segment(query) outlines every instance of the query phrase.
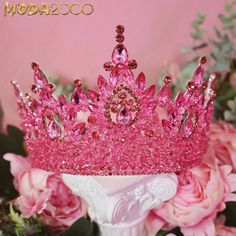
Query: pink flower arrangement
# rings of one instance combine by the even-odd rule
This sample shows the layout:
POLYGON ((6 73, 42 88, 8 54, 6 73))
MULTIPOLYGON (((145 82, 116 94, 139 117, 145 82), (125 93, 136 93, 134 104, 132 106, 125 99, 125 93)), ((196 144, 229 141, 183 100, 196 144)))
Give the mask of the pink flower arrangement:
POLYGON ((53 231, 62 231, 72 225, 72 223, 84 215, 86 210, 85 204, 81 198, 74 195, 70 189, 65 185, 60 175, 55 174, 31 167, 30 158, 24 158, 20 156, 12 154, 7 154, 3 157, 11 163, 11 172, 14 177, 14 184, 16 189, 19 193, 19 197, 13 202, 20 207, 19 208, 23 215, 28 218, 32 216, 35 217, 39 217, 40 222, 49 227, 53 231))
POLYGON ((235 235, 236 229, 227 227, 214 220, 219 212, 225 209, 225 202, 230 201, 236 201, 236 194, 233 193, 236 191, 236 176, 235 172, 236 162, 236 130, 230 125, 224 122, 220 122, 212 125, 209 132, 209 137, 210 141, 207 153, 203 156, 203 162, 198 166, 185 173, 178 176, 179 182, 176 196, 165 203, 160 207, 152 211, 147 220, 147 226, 150 233, 156 232, 164 227, 168 229, 178 226, 180 227, 182 233, 186 236, 195 236, 204 235, 213 236, 218 235, 222 236, 229 235, 235 235), (221 232, 233 232, 226 234, 227 233, 222 234, 221 232))
POLYGON ((236 234, 236 228, 232 227, 228 227, 224 225, 225 221, 225 217, 224 216, 220 216, 219 218, 215 220, 216 236, 235 236, 236 234))

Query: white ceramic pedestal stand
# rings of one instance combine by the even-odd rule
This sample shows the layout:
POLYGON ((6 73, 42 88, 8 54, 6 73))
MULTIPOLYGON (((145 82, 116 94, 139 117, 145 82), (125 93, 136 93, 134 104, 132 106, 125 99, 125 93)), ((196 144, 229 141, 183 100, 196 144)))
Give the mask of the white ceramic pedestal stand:
POLYGON ((170 199, 175 195, 177 187, 177 177, 173 174, 148 175, 136 176, 83 176, 63 174, 63 178, 65 182, 72 190, 76 194, 82 197, 88 203, 88 212, 92 220, 98 223, 100 230, 102 236, 146 236, 147 234, 144 224, 146 216, 151 209, 158 206, 163 202, 170 199))

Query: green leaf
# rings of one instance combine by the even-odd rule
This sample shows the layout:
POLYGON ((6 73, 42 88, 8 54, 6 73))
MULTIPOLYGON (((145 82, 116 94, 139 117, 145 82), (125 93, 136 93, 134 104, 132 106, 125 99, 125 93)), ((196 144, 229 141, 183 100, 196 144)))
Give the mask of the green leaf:
POLYGON ((18 227, 24 228, 25 224, 24 219, 18 214, 20 213, 15 212, 12 204, 10 202, 10 209, 9 207, 10 211, 10 216, 11 220, 15 222, 18 227))
POLYGON ((192 47, 182 47, 181 49, 181 53, 188 53, 192 51, 192 47))
POLYGON ((167 232, 168 231, 161 230, 155 235, 158 236, 165 236, 167 232))
POLYGON ((222 38, 222 34, 220 30, 216 27, 214 27, 215 32, 218 38, 222 38))
POLYGON ((90 221, 89 219, 85 218, 81 218, 74 223, 73 223, 71 227, 63 233, 63 236, 97 236, 99 235, 99 231, 98 227, 95 223, 90 221))

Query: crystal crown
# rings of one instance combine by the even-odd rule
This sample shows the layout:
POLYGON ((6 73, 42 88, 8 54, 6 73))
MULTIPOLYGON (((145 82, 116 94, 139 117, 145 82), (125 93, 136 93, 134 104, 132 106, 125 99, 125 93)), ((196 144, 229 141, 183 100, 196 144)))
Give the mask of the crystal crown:
POLYGON ((207 131, 212 118, 214 92, 211 87, 214 79, 213 74, 206 83, 203 78, 204 68, 206 61, 205 57, 201 58, 190 82, 188 82, 185 93, 180 92, 173 99, 170 85, 172 79, 168 76, 164 77, 164 84, 155 96, 155 84, 147 88, 145 76, 142 72, 135 78, 132 72, 137 66, 136 60, 128 60, 128 52, 123 43, 124 39, 124 27, 120 25, 116 28, 116 38, 117 44, 112 53, 112 61, 104 64, 105 71, 111 71, 108 81, 100 74, 97 81, 98 90, 83 90, 81 80, 74 80, 74 90, 69 101, 63 94, 56 98, 54 92, 56 87, 49 82, 45 75, 36 63, 31 63, 34 71, 34 83, 31 89, 38 97, 27 94, 23 95, 16 82, 12 81, 17 99, 18 111, 22 119, 21 125, 25 134, 25 142, 34 167, 58 173, 63 173, 83 175, 133 175, 167 173, 184 171, 199 164, 208 144, 207 131), (79 117, 89 114, 84 123, 79 117))

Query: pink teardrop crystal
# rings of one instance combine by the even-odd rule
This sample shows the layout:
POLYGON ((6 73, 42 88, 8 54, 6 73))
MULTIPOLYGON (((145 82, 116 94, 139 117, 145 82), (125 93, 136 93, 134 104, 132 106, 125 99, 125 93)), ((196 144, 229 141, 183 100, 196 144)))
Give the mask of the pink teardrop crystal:
POLYGON ((202 82, 203 80, 204 71, 204 67, 203 64, 199 64, 199 65, 194 72, 192 82, 193 80, 194 84, 199 86, 202 82))
POLYGON ((66 105, 67 101, 66 97, 64 95, 60 95, 58 99, 59 100, 59 104, 61 108, 65 105, 66 105))
POLYGON ((136 80, 136 84, 137 84, 139 89, 144 90, 146 84, 146 80, 145 76, 143 72, 141 72, 138 76, 136 80))
POLYGON ((125 48, 123 44, 118 44, 113 51, 112 56, 112 62, 115 64, 120 64, 118 63, 125 64, 128 62, 128 53, 126 48, 125 48))
POLYGON ((128 125, 132 124, 132 115, 131 113, 126 106, 121 106, 117 113, 116 118, 117 123, 124 125, 128 125))
POLYGON ((81 87, 76 87, 72 95, 71 96, 71 101, 78 105, 80 102, 80 100, 85 100, 86 98, 86 96, 84 92, 81 87))
POLYGON ((45 88, 47 87, 49 83, 47 79, 45 74, 43 73, 39 67, 35 67, 34 72, 34 82, 36 86, 40 89, 45 88))
POLYGON ((47 130, 49 137, 53 140, 54 140, 58 139, 61 135, 61 129, 59 125, 53 120, 50 120, 48 124, 47 130))
POLYGON ((157 97, 160 104, 163 105, 169 103, 172 98, 172 93, 170 88, 168 84, 164 84, 161 88, 158 94, 158 97, 157 97))
POLYGON ((151 86, 147 88, 144 92, 147 97, 152 98, 155 94, 156 86, 155 85, 151 85, 151 86))
POLYGON ((97 82, 98 87, 102 92, 106 91, 108 85, 106 80, 103 76, 99 75, 97 82))
POLYGON ((194 128, 194 125, 192 120, 189 116, 189 118, 187 118, 182 126, 182 131, 185 137, 188 137, 186 138, 190 137, 193 132, 194 128))
POLYGON ((92 99, 91 100, 95 101, 98 100, 99 96, 99 93, 97 91, 89 89, 87 92, 88 92, 88 96, 92 99))

